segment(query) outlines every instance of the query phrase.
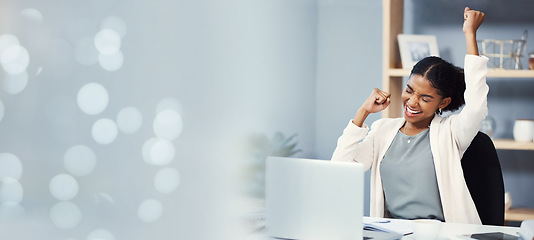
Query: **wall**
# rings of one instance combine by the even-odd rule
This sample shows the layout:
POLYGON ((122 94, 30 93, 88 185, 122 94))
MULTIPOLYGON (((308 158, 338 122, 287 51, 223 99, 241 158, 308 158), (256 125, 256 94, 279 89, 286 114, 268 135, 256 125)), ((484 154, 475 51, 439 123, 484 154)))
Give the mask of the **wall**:
POLYGON ((297 156, 312 157, 314 153, 315 115, 316 2, 302 0, 248 1, 244 0, 164 1, 113 1, 91 0, 69 2, 53 0, 2 0, 0 4, 0 27, 2 59, 0 105, 0 175, 2 191, 0 198, 0 238, 5 239, 232 239, 243 238, 243 216, 249 200, 243 199, 243 170, 254 158, 250 153, 255 146, 244 145, 250 137, 260 135, 270 140, 278 130, 286 136, 297 134, 298 149, 302 150, 297 156), (3 47, 22 45, 26 51, 13 47, 8 51, 3 47), (8 43, 15 36, 19 43, 8 43))
MULTIPOLYGON (((437 36, 440 54, 444 59, 461 66, 465 52, 465 42, 462 31, 462 14, 465 2, 456 0, 452 1, 430 2, 422 0, 411 0, 405 1, 406 7, 405 32, 417 34, 431 34, 437 36)), ((480 1, 469 3, 469 7, 480 10, 485 12, 487 17, 477 34, 477 39, 520 39, 525 29, 530 32, 527 38, 527 47, 524 56, 521 60, 524 66, 528 66, 528 60, 526 54, 534 51, 534 17, 530 11, 534 6, 532 1, 513 0, 504 2, 496 1, 480 1)), ((489 116, 493 117, 496 122, 496 130, 493 137, 513 139, 512 132, 514 120, 523 118, 534 119, 534 96, 530 93, 534 88, 534 80, 525 79, 489 78, 488 83, 490 90, 488 101, 489 116)), ((534 207, 534 196, 531 190, 534 180, 534 151, 520 151, 498 150, 504 177, 506 191, 510 192, 512 196, 513 207, 534 207)))
MULTIPOLYGON (((337 140, 349 121, 374 88, 381 88, 382 44, 382 6, 381 1, 364 1, 324 0, 319 2, 317 50, 317 79, 316 140, 317 158, 329 160, 335 148, 337 140)), ((367 172, 365 190, 365 206, 364 214, 369 215, 369 172, 367 172)), ((370 124, 381 117, 380 113, 368 116, 366 123, 370 124)))

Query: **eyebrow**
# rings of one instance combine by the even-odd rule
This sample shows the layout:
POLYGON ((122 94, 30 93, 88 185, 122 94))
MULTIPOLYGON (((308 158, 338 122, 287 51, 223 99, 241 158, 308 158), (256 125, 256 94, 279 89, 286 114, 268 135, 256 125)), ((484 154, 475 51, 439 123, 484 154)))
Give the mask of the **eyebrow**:
MULTIPOLYGON (((428 97, 433 99, 434 97, 430 95, 422 94, 417 94, 420 95, 422 97, 428 97)), ((412 91, 414 91, 412 87, 408 84, 407 83, 407 87, 412 91)))

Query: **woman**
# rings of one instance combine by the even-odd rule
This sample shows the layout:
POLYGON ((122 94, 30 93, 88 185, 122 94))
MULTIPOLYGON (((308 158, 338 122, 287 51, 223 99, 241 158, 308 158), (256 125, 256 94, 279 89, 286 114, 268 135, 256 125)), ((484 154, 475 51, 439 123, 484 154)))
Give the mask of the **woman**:
POLYGON ((449 222, 481 224, 476 208, 465 183, 460 162, 462 156, 477 133, 481 122, 487 114, 487 95, 489 90, 485 78, 487 71, 487 58, 479 55, 475 33, 484 20, 484 13, 465 7, 463 30, 467 47, 464 71, 437 57, 429 57, 422 60, 414 66, 401 97, 404 108, 404 118, 381 119, 373 123, 370 130, 364 123, 367 115, 384 110, 390 103, 390 94, 376 88, 359 109, 338 140, 338 144, 331 161, 355 161, 363 164, 366 169, 371 169, 371 217, 391 217, 408 219, 431 218, 449 222), (465 103, 465 107, 459 113, 445 117, 441 116, 443 111, 455 111, 465 103))

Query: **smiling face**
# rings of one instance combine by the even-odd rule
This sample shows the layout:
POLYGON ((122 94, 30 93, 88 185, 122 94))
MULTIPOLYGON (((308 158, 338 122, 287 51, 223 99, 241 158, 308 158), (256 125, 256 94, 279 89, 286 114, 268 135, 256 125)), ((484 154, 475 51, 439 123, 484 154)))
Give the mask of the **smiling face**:
POLYGON ((418 128, 427 128, 433 118, 436 111, 440 108, 444 108, 449 104, 451 99, 450 97, 444 98, 439 94, 437 89, 432 86, 429 80, 418 74, 413 74, 408 80, 406 87, 401 96, 404 108, 404 116, 407 122, 418 128))

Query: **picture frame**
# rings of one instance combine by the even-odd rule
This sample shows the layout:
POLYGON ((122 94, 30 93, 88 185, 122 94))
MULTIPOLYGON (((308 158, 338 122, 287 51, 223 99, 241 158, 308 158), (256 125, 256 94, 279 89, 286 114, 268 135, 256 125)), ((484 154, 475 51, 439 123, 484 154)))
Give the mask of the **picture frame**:
POLYGON ((439 56, 439 52, 436 35, 424 35, 402 34, 398 34, 398 40, 400 53, 402 64, 403 69, 410 69, 420 60, 426 57, 431 56, 439 56))

